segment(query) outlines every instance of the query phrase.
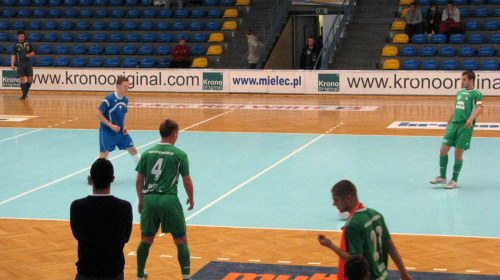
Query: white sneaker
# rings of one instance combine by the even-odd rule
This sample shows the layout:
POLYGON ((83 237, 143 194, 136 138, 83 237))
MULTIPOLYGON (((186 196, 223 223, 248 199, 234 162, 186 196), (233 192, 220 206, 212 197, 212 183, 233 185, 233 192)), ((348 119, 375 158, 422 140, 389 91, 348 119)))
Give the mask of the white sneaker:
POLYGON ((148 278, 148 274, 146 273, 145 272, 143 277, 137 277, 136 280, 146 280, 148 278))
POLYGON ((452 180, 450 180, 446 186, 445 189, 453 189, 458 187, 458 183, 456 181, 452 180))
POLYGON ((437 176, 437 177, 429 182, 432 184, 446 184, 446 178, 442 178, 439 176, 437 176))

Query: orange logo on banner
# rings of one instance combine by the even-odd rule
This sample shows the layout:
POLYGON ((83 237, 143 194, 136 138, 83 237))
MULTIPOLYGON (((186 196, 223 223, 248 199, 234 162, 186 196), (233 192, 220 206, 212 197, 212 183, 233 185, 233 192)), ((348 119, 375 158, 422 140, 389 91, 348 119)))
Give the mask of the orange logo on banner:
POLYGON ((259 280, 337 280, 337 275, 333 274, 327 276, 326 274, 316 273, 312 277, 306 276, 297 276, 292 279, 290 275, 282 275, 266 274, 244 273, 233 273, 228 274, 223 280, 257 280, 257 277, 260 277, 259 280), (241 276, 243 278, 238 278, 241 276))

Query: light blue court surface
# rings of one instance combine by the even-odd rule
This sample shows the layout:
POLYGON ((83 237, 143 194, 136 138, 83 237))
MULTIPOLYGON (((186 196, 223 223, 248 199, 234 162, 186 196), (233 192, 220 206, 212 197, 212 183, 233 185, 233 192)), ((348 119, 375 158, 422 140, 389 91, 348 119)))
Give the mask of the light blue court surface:
MULTIPOLYGON (((427 182, 439 174, 438 154, 442 137, 375 136, 194 132, 181 132, 176 146, 188 152, 191 174, 195 188, 195 209, 185 213, 189 225, 321 230, 339 230, 344 223, 332 205, 330 190, 333 184, 342 179, 349 179, 357 185, 361 202, 381 212, 384 216, 392 233, 491 237, 500 238, 500 225, 497 221, 500 210, 498 199, 500 192, 500 148, 500 138, 474 138, 471 150, 466 152, 458 190, 445 190, 443 185, 432 185, 427 182)), ((98 154, 98 130, 73 130, 0 128, 1 165, 0 182, 0 217, 13 218, 68 220, 71 201, 90 194, 91 189, 86 183, 90 165, 98 154)), ((136 207, 135 178, 136 174, 132 158, 124 151, 112 151, 110 156, 115 168, 116 179, 112 186, 112 193, 116 196, 128 200, 136 207)), ((159 140, 158 131, 130 131, 135 144, 141 152, 159 140)), ((187 199, 181 182, 179 190, 182 203, 187 199)), ((453 155, 451 151, 449 173, 451 178, 453 155)), ((139 222, 139 216, 134 209, 134 221, 139 222)))

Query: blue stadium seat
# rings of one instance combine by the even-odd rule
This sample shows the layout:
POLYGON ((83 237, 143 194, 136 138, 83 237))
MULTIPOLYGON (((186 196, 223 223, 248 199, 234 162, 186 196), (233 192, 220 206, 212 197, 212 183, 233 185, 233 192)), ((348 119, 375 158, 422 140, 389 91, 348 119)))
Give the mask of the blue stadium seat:
POLYGON ((158 37, 158 42, 172 42, 173 40, 173 35, 170 33, 161 33, 158 37))
POLYGON ((471 17, 472 13, 471 9, 469 8, 459 8, 461 17, 464 18, 471 17))
POLYGON ((178 33, 176 37, 175 38, 175 42, 179 42, 180 39, 183 38, 187 41, 185 42, 190 42, 190 35, 189 33, 181 32, 183 33, 178 33))
POLYGON ((194 9, 196 10, 192 10, 190 17, 193 18, 201 18, 205 17, 205 11, 201 9, 194 9))
POLYGON ((136 58, 132 57, 128 57, 124 59, 122 65, 121 63, 121 67, 130 68, 134 68, 138 66, 138 62, 136 58))
POLYGON ((33 0, 32 2, 32 6, 46 6, 47 2, 46 0, 33 0))
POLYGON ((0 21, 0 30, 9 30, 11 26, 11 23, 8 21, 0 21))
POLYGON ((124 4, 122 5, 127 6, 135 6, 139 5, 139 1, 137 0, 125 0, 124 4))
POLYGON ((43 37, 42 41, 49 42, 54 42, 58 41, 58 34, 54 32, 49 32, 51 33, 46 33, 43 37))
POLYGON ((402 48, 400 54, 402 56, 416 56, 417 54, 417 48, 414 46, 406 46, 402 48))
POLYGON ((69 6, 71 7, 76 6, 77 2, 76 0, 63 0, 63 1, 62 5, 65 6, 69 6))
POLYGON ((108 38, 108 42, 123 42, 124 39, 123 34, 119 33, 114 33, 110 34, 108 38))
POLYGON ((221 28, 221 23, 216 21, 211 21, 206 24, 205 29, 206 30, 214 31, 222 29, 221 28))
POLYGON ((52 18, 58 18, 62 17, 62 10, 57 8, 55 9, 53 9, 48 12, 47 17, 52 18))
POLYGON ((441 69, 444 70, 457 70, 459 66, 459 64, 457 60, 453 59, 448 59, 443 61, 441 69))
POLYGON ((113 9, 110 14, 110 17, 113 18, 123 18, 125 15, 125 11, 122 9, 113 9))
POLYGON ((425 34, 415 34, 411 39, 411 43, 416 44, 423 44, 427 43, 427 35, 425 34))
POLYGON ((42 18, 46 17, 47 13, 45 9, 36 9, 33 11, 32 18, 42 18))
POLYGON ((103 33, 97 33, 93 34, 91 41, 94 42, 105 42, 107 39, 107 35, 103 33))
POLYGON ((145 22, 141 22, 139 26, 139 30, 143 31, 147 31, 154 30, 155 25, 154 22, 150 21, 143 21, 145 22))
POLYGON ((469 21, 465 23, 465 30, 470 31, 476 31, 480 30, 480 22, 478 21, 469 21))
POLYGON ((109 57, 111 58, 107 58, 105 62, 104 67, 119 67, 120 65, 120 59, 116 57, 109 57))
POLYGON ((495 31, 499 29, 500 27, 500 26, 499 22, 495 20, 496 21, 489 21, 485 22, 483 26, 483 30, 490 31, 495 31))
POLYGON ((70 54, 78 55, 85 54, 86 52, 86 46, 84 45, 75 45, 70 52, 70 54))
POLYGON ((427 59, 422 62, 422 70, 437 70, 439 68, 439 64, 437 60, 435 59, 427 59))
POLYGON ((102 67, 103 65, 103 59, 99 57, 91 57, 88 62, 87 65, 87 67, 102 67))
POLYGON ((149 57, 145 58, 143 58, 140 60, 139 67, 144 68, 151 68, 155 66, 155 60, 153 58, 149 57))
POLYGON ((38 54, 36 55, 41 54, 52 54, 53 50, 53 49, 52 45, 45 44, 47 45, 43 45, 39 46, 39 47, 36 52, 38 54))
POLYGON ((74 18, 78 16, 78 10, 76 9, 69 9, 65 10, 62 16, 64 18, 74 18))
POLYGON ((423 46, 420 50, 419 55, 422 56, 435 56, 436 54, 436 48, 433 46, 423 46))
POLYGON ((156 26, 156 30, 163 31, 169 30, 171 27, 171 26, 170 22, 166 21, 162 21, 158 22, 156 26))
POLYGON ((477 8, 474 12, 474 17, 488 17, 490 13, 489 9, 484 7, 482 8, 477 8))
POLYGON ((24 30, 28 27, 27 26, 25 21, 14 21, 16 22, 12 23, 12 29, 17 30, 24 30))
POLYGON ((76 42, 90 42, 91 38, 91 35, 90 34, 86 32, 81 32, 83 33, 78 33, 75 39, 76 42))
POLYGON ((189 11, 186 9, 179 9, 174 12, 174 18, 185 18, 189 16, 189 11))
POLYGON ((474 56, 474 48, 470 46, 462 46, 464 47, 460 47, 458 51, 458 56, 463 57, 469 57, 474 56))
POLYGON ((47 6, 60 6, 62 5, 62 1, 60 0, 48 0, 47 2, 47 6))
POLYGON ((112 21, 108 23, 106 30, 114 30, 112 31, 121 30, 122 28, 122 23, 119 21, 112 21))
POLYGON ((18 41, 17 34, 16 33, 12 33, 12 35, 10 39, 11 42, 17 42, 18 41))
POLYGON ((127 18, 139 18, 141 14, 141 11, 137 9, 130 9, 132 10, 128 10, 125 16, 127 18))
POLYGON ((16 13, 17 12, 13 9, 9 8, 4 10, 3 11, 1 17, 4 18, 8 18, 15 17, 16 13))
POLYGON ((115 55, 119 54, 119 52, 120 50, 118 45, 107 45, 104 51, 105 56, 106 55, 115 55))
POLYGON ((88 30, 90 27, 90 23, 87 21, 79 21, 76 23, 75 30, 88 30))
POLYGON ((141 17, 144 18, 155 18, 157 14, 157 11, 154 9, 146 9, 142 11, 142 13, 141 17))
POLYGON ((203 22, 199 21, 194 21, 190 23, 188 29, 191 31, 199 31, 203 29, 204 27, 204 26, 203 22))
POLYGON ((144 33, 141 38, 140 42, 155 42, 156 40, 156 34, 154 33, 144 33))
POLYGON ((151 4, 151 0, 140 0, 140 6, 151 6, 152 2, 151 4))
POLYGON ((106 9, 99 9, 95 11, 94 16, 96 18, 105 18, 109 17, 109 11, 106 9))
POLYGON ((488 0, 488 4, 500 4, 500 0, 488 0))
POLYGON ((136 54, 137 50, 137 48, 135 46, 131 45, 126 45, 122 47, 120 54, 125 55, 132 55, 136 54))
POLYGON ((93 0, 93 6, 106 6, 108 5, 108 1, 106 0, 93 0))
POLYGON ((87 53, 89 55, 99 55, 103 53, 104 51, 103 47, 100 45, 91 45, 88 50, 87 53))
MULTIPOLYGON (((9 44, 5 49, 4 53, 9 54, 13 53, 12 52, 13 46, 12 44, 9 44)), ((7 37, 8 39, 8 35, 7 33, 7 37)))
POLYGON ((139 42, 140 38, 140 35, 137 33, 127 33, 127 34, 124 40, 126 42, 139 42))
POLYGON ((455 48, 451 46, 444 46, 440 48, 438 52, 439 56, 454 56, 455 54, 455 48))
POLYGON ((219 0, 204 0, 203 5, 206 6, 214 6, 218 5, 217 1, 219 0))
POLYGON ((123 4, 123 0, 109 0, 108 5, 111 6, 122 6, 123 4))
POLYGON ((20 18, 24 18, 31 17, 32 13, 30 9, 20 9, 17 13, 17 17, 20 18))
POLYGON ((220 0, 220 4, 218 5, 225 6, 233 6, 235 4, 235 0, 220 0))
POLYGON ((477 5, 483 5, 487 2, 484 0, 470 0, 470 4, 477 5))
POLYGON ((495 8, 492 12, 492 17, 500 17, 500 8, 495 8))
MULTIPOLYGON (((3 60, 2 66, 11 66, 11 56, 6 56, 4 62, 3 60)), ((15 61, 15 65, 17 65, 17 61, 15 61)))
POLYGON ((50 57, 45 56, 40 56, 36 62, 35 66, 40 66, 47 67, 52 66, 52 58, 50 57))
POLYGON ((33 33, 28 34, 28 41, 33 42, 40 42, 42 39, 42 34, 41 34, 37 32, 33 33))
POLYGON ((42 29, 45 30, 57 30, 58 28, 58 23, 55 21, 50 21, 46 22, 42 29))
POLYGON ((485 42, 485 38, 483 34, 479 33, 473 33, 475 34, 470 34, 467 41, 470 44, 483 44, 485 42))
POLYGON ((478 61, 474 59, 469 59, 471 60, 463 60, 461 65, 461 69, 464 70, 477 70, 479 66, 479 65, 478 61))
POLYGON ((138 23, 135 21, 129 21, 125 22, 123 26, 123 30, 129 31, 132 30, 137 30, 138 28, 138 23))
POLYGON ((73 58, 70 64, 71 67, 84 67, 86 65, 86 61, 85 57, 75 57, 77 58, 73 58))
POLYGON ((158 62, 157 67, 164 68, 168 68, 171 62, 171 59, 169 58, 162 58, 158 60, 158 62))
MULTIPOLYGON (((0 45, 0 53, 3 53, 5 50, 3 46, 4 45, 0 45)), ((1 58, 1 57, 0 56, 0 58, 1 58)))
POLYGON ((484 46, 478 49, 478 54, 476 54, 480 57, 489 57, 494 56, 494 48, 490 46, 484 46))
POLYGON ((191 42, 207 42, 208 38, 207 39, 207 34, 203 33, 197 33, 195 34, 194 34, 191 40, 191 42))
POLYGON ((65 67, 69 66, 69 58, 67 57, 57 57, 54 62, 53 65, 55 67, 65 67))
POLYGON ((74 27, 74 22, 70 21, 65 21, 61 22, 61 23, 59 27, 59 30, 72 30, 75 26, 74 27))
POLYGON ((403 63, 401 69, 406 70, 418 70, 419 66, 419 61, 415 59, 410 59, 403 61, 403 63))
POLYGON ((154 50, 153 46, 149 45, 143 45, 145 46, 141 46, 137 52, 138 55, 152 55, 154 51, 154 50))
POLYGON ((82 9, 78 15, 78 17, 83 18, 89 18, 93 17, 94 13, 93 10, 89 9, 82 9))
POLYGON ((91 6, 92 4, 92 0, 79 0, 78 2, 78 6, 91 6))
POLYGON ((463 34, 452 34, 449 39, 449 43, 452 44, 461 44, 465 43, 465 35, 463 34))
POLYGON ((428 43, 435 44, 442 44, 446 43, 446 36, 443 34, 433 34, 430 39, 430 42, 428 43))
MULTIPOLYGON (((59 38, 59 42, 70 42, 74 41, 75 37, 74 39, 74 34, 69 32, 64 32, 66 33, 62 33, 59 38)), ((79 33, 78 35, 80 35, 79 33)))
POLYGON ((500 44, 500 33, 493 33, 495 34, 490 34, 488 37, 488 43, 491 44, 500 44))
POLYGON ((193 55, 204 55, 206 52, 206 47, 201 45, 195 45, 197 46, 193 46, 190 50, 190 54, 193 55))
POLYGON ((499 69, 499 65, 498 61, 493 59, 488 59, 490 60, 484 60, 481 65, 481 69, 484 70, 497 70, 499 69))
POLYGON ((105 30, 106 26, 105 22, 103 21, 94 21, 90 29, 93 30, 105 30))
POLYGON ((183 31, 187 29, 187 23, 183 21, 178 21, 180 22, 174 22, 174 23, 171 28, 171 30, 176 31, 183 31))
POLYGON ((158 46, 156 49, 154 54, 157 55, 167 55, 171 53, 171 48, 168 46, 158 46))
POLYGON ((219 9, 212 9, 208 11, 206 17, 211 18, 218 18, 222 17, 223 14, 221 10, 219 9))
POLYGON ((160 10, 160 11, 158 15, 158 18, 169 18, 173 16, 173 13, 171 9, 164 9, 160 10))
POLYGON ((467 1, 469 0, 453 0, 453 4, 456 5, 463 5, 467 4, 467 1))
POLYGON ((58 46, 57 44, 54 50, 53 54, 69 54, 69 46, 67 45, 59 44, 58 46))

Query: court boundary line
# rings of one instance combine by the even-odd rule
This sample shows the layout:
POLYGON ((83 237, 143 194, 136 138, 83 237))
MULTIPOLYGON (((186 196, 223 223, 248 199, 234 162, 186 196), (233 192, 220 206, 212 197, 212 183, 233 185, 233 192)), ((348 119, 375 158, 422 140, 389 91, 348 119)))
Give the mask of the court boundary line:
MULTIPOLYGON (((40 128, 36 129, 32 131, 27 132, 19 135, 4 139, 0 140, 0 143, 10 140, 17 138, 33 133, 38 132, 45 129, 46 128, 40 128)), ((8 127, 1 127, 4 128, 10 128, 8 127)))

